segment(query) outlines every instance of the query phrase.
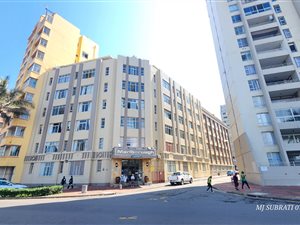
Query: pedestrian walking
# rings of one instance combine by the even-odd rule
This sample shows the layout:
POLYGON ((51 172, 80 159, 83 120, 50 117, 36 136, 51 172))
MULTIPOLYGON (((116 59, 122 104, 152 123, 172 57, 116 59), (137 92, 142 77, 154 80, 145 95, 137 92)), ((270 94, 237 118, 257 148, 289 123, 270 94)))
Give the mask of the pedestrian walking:
POLYGON ((234 185, 236 190, 239 190, 238 187, 239 186, 237 174, 236 172, 233 177, 233 179, 234 185))
POLYGON ((243 189, 245 183, 250 190, 250 187, 246 179, 246 176, 244 172, 242 170, 241 174, 242 188, 243 189))
POLYGON ((64 186, 66 183, 66 179, 64 175, 61 181, 61 185, 64 186))
POLYGON ((73 190, 73 176, 71 176, 70 180, 69 178, 69 183, 67 189, 72 188, 73 190))
POLYGON ((208 189, 207 187, 207 192, 208 192, 210 188, 211 192, 213 192, 212 180, 212 176, 209 176, 207 181, 207 185, 208 189))

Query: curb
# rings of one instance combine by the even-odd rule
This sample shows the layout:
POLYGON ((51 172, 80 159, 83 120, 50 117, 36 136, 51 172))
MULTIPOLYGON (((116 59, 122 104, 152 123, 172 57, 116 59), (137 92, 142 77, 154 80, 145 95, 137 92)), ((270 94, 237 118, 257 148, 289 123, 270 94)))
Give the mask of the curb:
POLYGON ((24 197, 8 198, 0 198, 0 202, 2 200, 18 200, 35 199, 47 199, 64 198, 69 198, 80 197, 78 198, 85 197, 101 196, 105 196, 116 195, 116 192, 112 192, 110 193, 104 193, 96 194, 80 195, 76 195, 60 196, 55 196, 51 195, 47 196, 28 197, 24 197))

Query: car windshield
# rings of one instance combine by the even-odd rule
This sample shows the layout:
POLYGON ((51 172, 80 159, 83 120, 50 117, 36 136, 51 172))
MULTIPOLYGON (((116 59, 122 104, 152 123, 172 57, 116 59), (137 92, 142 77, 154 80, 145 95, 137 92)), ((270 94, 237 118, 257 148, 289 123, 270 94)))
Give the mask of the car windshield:
POLYGON ((181 175, 181 173, 180 172, 177 172, 173 173, 173 175, 181 175))
POLYGON ((13 184, 9 182, 4 180, 0 180, 0 185, 11 185, 13 184))

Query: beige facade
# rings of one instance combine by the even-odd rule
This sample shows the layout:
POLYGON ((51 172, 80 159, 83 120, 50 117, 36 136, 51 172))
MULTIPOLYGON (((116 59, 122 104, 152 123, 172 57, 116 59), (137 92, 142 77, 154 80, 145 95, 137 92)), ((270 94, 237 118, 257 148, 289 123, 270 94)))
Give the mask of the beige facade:
POLYGON ((14 118, 9 125, 1 129, 0 158, 0 177, 4 177, 15 182, 20 182, 23 170, 24 158, 27 152, 31 150, 29 147, 32 134, 32 129, 34 125, 37 114, 39 103, 44 85, 44 76, 42 76, 48 69, 60 65, 82 61, 98 57, 98 45, 89 39, 81 35, 79 29, 57 14, 46 10, 46 14, 41 16, 29 37, 23 60, 21 64, 19 75, 16 82, 16 87, 21 89, 26 93, 25 98, 36 106, 28 114, 22 115, 18 118, 14 118))
MULTIPOLYGON (((123 174, 130 177, 133 173, 138 181, 143 182, 146 175, 153 182, 160 182, 167 181, 169 175, 176 171, 188 171, 196 178, 208 176, 211 172, 210 167, 211 155, 205 144, 205 134, 203 122, 203 110, 199 101, 155 66, 150 65, 149 61, 131 57, 118 56, 117 59, 106 57, 75 64, 57 67, 44 74, 45 80, 31 140, 31 146, 25 160, 22 182, 29 184, 48 184, 59 183, 63 176, 69 177, 72 175, 76 184, 106 185, 115 183, 117 178, 123 174)), ((213 116, 209 114, 209 121, 218 127, 221 135, 216 146, 221 148, 214 153, 226 160, 215 162, 220 166, 217 172, 222 173, 231 168, 231 154, 227 144, 223 144, 228 136, 226 128, 213 116)))
POLYGON ((212 31, 214 38, 219 67, 228 113, 235 151, 239 169, 245 171, 250 182, 265 185, 299 185, 300 145, 300 134, 299 123, 300 103, 299 99, 300 87, 299 69, 300 65, 299 42, 300 33, 299 26, 299 3, 295 1, 270 1, 246 0, 238 1, 234 0, 222 1, 207 0, 207 6, 210 17, 212 31))

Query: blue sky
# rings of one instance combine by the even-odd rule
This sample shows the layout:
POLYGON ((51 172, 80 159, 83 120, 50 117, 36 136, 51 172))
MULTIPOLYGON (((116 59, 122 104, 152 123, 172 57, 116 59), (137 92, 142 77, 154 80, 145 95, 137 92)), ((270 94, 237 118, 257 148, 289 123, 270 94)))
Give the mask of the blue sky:
POLYGON ((39 18, 45 11, 46 7, 62 16, 80 29, 82 34, 92 39, 100 45, 100 56, 110 55, 114 57, 118 55, 135 56, 145 59, 149 59, 151 64, 156 65, 200 100, 203 106, 219 117, 219 105, 224 103, 223 95, 216 61, 205 1, 199 0, 118 0, 68 1, 64 0, 56 1, 26 1, 14 0, 6 1, 0 0, 0 27, 1 31, 0 40, 2 44, 0 58, 0 76, 10 76, 10 87, 14 86, 27 44, 27 39, 39 18))

